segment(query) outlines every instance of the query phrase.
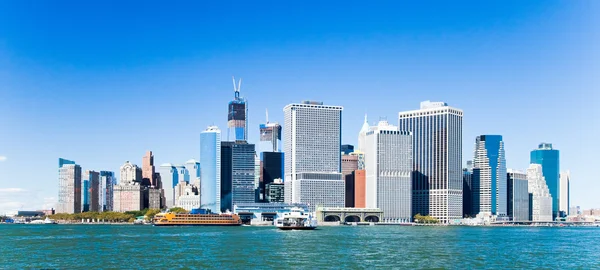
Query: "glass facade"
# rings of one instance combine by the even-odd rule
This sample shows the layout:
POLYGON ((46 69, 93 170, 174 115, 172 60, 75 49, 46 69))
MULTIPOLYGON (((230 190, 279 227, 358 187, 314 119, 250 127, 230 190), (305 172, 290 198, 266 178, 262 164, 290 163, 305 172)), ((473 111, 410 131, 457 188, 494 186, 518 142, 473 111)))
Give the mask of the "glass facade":
POLYGON ((99 211, 113 211, 113 199, 114 185, 115 181, 114 173, 109 171, 100 171, 100 195, 99 200, 100 204, 99 211))
POLYGON ((483 213, 487 213, 492 215, 507 216, 507 174, 504 145, 502 136, 498 135, 481 135, 476 138, 474 160, 474 168, 480 171, 475 175, 472 180, 477 188, 474 191, 473 196, 478 197, 479 211, 473 214, 483 213))
POLYGON ((552 198, 552 212, 553 220, 557 217, 559 217, 560 201, 560 167, 559 150, 553 149, 552 144, 546 143, 541 143, 536 150, 531 151, 531 158, 530 160, 531 164, 538 164, 542 166, 543 175, 545 179, 552 198))
POLYGON ((263 198, 267 199, 267 192, 266 185, 273 183, 275 179, 284 179, 284 173, 283 168, 284 164, 284 154, 280 152, 261 152, 262 160, 262 180, 260 183, 260 189, 263 194, 263 198))
POLYGON ((214 213, 220 213, 221 197, 221 176, 221 131, 215 126, 211 126, 200 134, 200 169, 202 182, 201 185, 201 208, 208 209, 214 213))
POLYGON ((513 221, 529 221, 529 207, 530 205, 529 200, 529 196, 527 175, 523 172, 511 171, 509 170, 507 174, 508 184, 508 199, 507 197, 508 214, 509 218, 513 221))
POLYGON ((233 170, 232 166, 233 160, 232 158, 233 154, 233 148, 234 142, 224 141, 221 144, 221 151, 220 155, 221 161, 221 165, 220 172, 221 176, 220 193, 220 207, 222 212, 233 209, 232 194, 232 186, 233 181, 232 177, 233 170))

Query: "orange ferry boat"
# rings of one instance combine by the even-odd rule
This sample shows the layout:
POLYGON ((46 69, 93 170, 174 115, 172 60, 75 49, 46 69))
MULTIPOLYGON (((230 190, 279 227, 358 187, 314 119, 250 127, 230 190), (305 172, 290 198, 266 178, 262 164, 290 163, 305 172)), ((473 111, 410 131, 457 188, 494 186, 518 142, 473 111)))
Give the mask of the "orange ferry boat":
POLYGON ((155 215, 153 222, 153 226, 238 226, 242 225, 241 220, 238 215, 234 214, 194 214, 172 213, 160 213, 155 215))

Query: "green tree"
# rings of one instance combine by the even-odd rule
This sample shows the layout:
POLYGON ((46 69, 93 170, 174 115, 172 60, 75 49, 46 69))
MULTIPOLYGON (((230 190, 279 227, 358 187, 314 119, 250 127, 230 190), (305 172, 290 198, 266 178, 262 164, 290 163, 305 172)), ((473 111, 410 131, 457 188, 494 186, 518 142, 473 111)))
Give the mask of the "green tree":
POLYGON ((146 212, 145 216, 147 221, 148 220, 152 220, 156 214, 160 213, 162 211, 159 209, 150 209, 146 212))
POLYGON ((188 213, 188 211, 180 207, 175 207, 168 210, 171 212, 176 213, 188 213))

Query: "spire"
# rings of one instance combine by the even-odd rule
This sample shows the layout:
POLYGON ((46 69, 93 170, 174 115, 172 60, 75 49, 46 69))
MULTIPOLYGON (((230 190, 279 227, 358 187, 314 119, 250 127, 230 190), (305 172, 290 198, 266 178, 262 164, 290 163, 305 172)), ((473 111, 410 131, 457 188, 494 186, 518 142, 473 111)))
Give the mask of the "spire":
POLYGON ((360 131, 360 134, 366 134, 369 130, 369 125, 367 119, 367 114, 365 114, 365 117, 363 125, 360 131))

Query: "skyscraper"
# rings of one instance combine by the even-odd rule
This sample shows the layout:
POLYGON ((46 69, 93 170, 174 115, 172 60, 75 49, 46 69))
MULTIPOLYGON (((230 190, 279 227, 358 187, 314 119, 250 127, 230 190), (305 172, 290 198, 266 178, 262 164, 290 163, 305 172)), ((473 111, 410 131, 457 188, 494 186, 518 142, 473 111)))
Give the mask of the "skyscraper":
POLYGON ((552 211, 553 207, 553 199, 551 195, 547 184, 543 175, 543 170, 542 165, 536 164, 531 164, 527 170, 528 190, 530 194, 530 221, 553 221, 552 211))
POLYGON ((254 186, 255 178, 255 145, 246 143, 245 141, 238 141, 234 142, 221 142, 221 211, 233 210, 234 205, 242 203, 255 203, 255 190, 254 186))
POLYGON ((240 97, 241 78, 238 84, 236 87, 235 79, 233 79, 234 93, 234 100, 230 101, 228 107, 228 135, 227 140, 247 140, 247 123, 248 110, 246 98, 240 97), (231 138, 232 134, 231 134, 233 130, 233 138, 231 138))
POLYGON ((507 170, 508 188, 507 209, 507 213, 510 219, 514 221, 529 221, 529 211, 530 204, 529 200, 528 183, 527 174, 519 171, 507 170))
POLYGON ((560 207, 559 212, 560 210, 560 215, 561 217, 565 217, 569 215, 570 201, 570 171, 567 171, 560 174, 560 207))
POLYGON ((73 161, 59 158, 59 167, 58 172, 59 176, 58 187, 58 204, 56 213, 80 213, 82 206, 81 194, 82 190, 81 167, 73 161))
POLYGON ((341 156, 342 162, 342 174, 344 178, 345 184, 345 207, 354 207, 355 203, 355 171, 358 170, 358 155, 348 155, 342 150, 343 155, 341 156))
POLYGON ((404 131, 400 131, 398 127, 391 125, 386 121, 380 121, 377 126, 372 128, 366 135, 365 143, 366 185, 366 208, 380 208, 383 212, 384 217, 383 222, 410 222, 412 219, 412 182, 411 178, 413 161, 412 158, 413 144, 410 132, 404 131))
POLYGON ((99 200, 100 204, 99 211, 113 211, 113 186, 116 180, 113 172, 105 171, 100 171, 100 193, 99 200))
POLYGON ((158 186, 158 183, 156 182, 155 175, 154 157, 152 151, 147 151, 143 158, 142 167, 142 181, 143 185, 146 185, 154 187, 158 186))
POLYGON ((262 173, 261 171, 262 178, 259 184, 259 188, 262 194, 263 200, 266 200, 268 193, 266 186, 271 183, 274 183, 275 179, 284 179, 284 154, 280 152, 261 152, 262 160, 262 173))
MULTIPOLYGON (((472 182, 473 176, 473 161, 467 161, 467 167, 463 169, 463 215, 470 217, 474 216, 478 213, 474 213, 473 198, 473 180, 472 182)), ((479 205, 478 202, 477 209, 479 205)))
POLYGON ((200 171, 200 163, 194 159, 189 159, 184 165, 188 172, 189 176, 189 183, 191 184, 195 184, 198 180, 199 182, 201 174, 200 171))
POLYGON ((478 188, 474 190, 474 196, 478 197, 479 211, 474 214, 482 213, 490 215, 507 216, 507 173, 505 156, 504 143, 501 135, 481 135, 476 137, 474 159, 474 168, 479 169, 479 173, 474 175, 471 181, 476 182, 475 186, 478 188))
POLYGON ((366 135, 367 133, 370 129, 370 127, 367 120, 367 116, 365 113, 365 116, 363 124, 358 136, 358 143, 357 148, 358 152, 363 153, 364 153, 365 149, 364 149, 366 144, 365 139, 366 141, 366 135))
POLYGON ((311 211, 315 210, 317 206, 332 207, 343 207, 345 194, 344 183, 341 172, 341 131, 342 107, 325 105, 321 102, 306 101, 298 104, 290 104, 284 107, 284 116, 285 122, 284 129, 285 177, 284 181, 285 189, 285 202, 290 203, 307 203, 311 211))
POLYGON ((222 212, 231 211, 233 208, 232 195, 233 177, 232 172, 233 174, 233 146, 236 142, 226 141, 222 141, 221 144, 220 161, 221 159, 220 174, 220 211, 222 212))
POLYGON ((246 143, 245 141, 238 141, 233 145, 232 158, 232 205, 247 203, 254 203, 256 198, 254 185, 255 179, 255 145, 246 143))
POLYGON ((463 111, 450 107, 446 103, 425 101, 421 103, 421 109, 399 113, 399 130, 412 132, 413 139, 413 214, 430 215, 447 224, 450 220, 462 218, 462 191, 463 187, 462 162, 462 125, 463 111))
POLYGON ((89 184, 88 190, 86 190, 89 194, 89 211, 96 212, 102 211, 100 209, 100 192, 101 194, 100 185, 100 175, 98 172, 89 170, 84 173, 88 176, 89 184))
POLYGON ((179 181, 178 175, 178 171, 173 164, 169 163, 165 163, 160 165, 159 169, 160 171, 160 175, 162 179, 165 201, 165 207, 168 209, 173 207, 176 205, 175 196, 175 187, 179 181))
MULTIPOLYGON (((83 180, 82 181, 82 193, 81 191, 82 197, 82 212, 88 212, 90 211, 90 207, 89 196, 90 195, 89 188, 89 180, 85 179, 83 180)), ((83 179, 85 175, 82 175, 82 177, 83 179)))
POLYGON ((264 124, 260 124, 259 128, 260 132, 260 137, 259 150, 258 148, 259 153, 266 152, 281 152, 281 133, 282 127, 277 123, 272 123, 268 122, 264 124))
POLYGON ((560 173, 560 168, 559 151, 553 148, 551 143, 540 143, 537 149, 531 151, 531 158, 530 162, 533 164, 537 164, 542 165, 542 171, 552 198, 552 212, 553 220, 559 216, 560 200, 560 181, 559 177, 560 173))
POLYGON ((200 195, 201 197, 201 208, 208 209, 214 213, 220 213, 221 197, 221 132, 217 126, 210 126, 204 131, 200 133, 200 168, 202 182, 200 195))

